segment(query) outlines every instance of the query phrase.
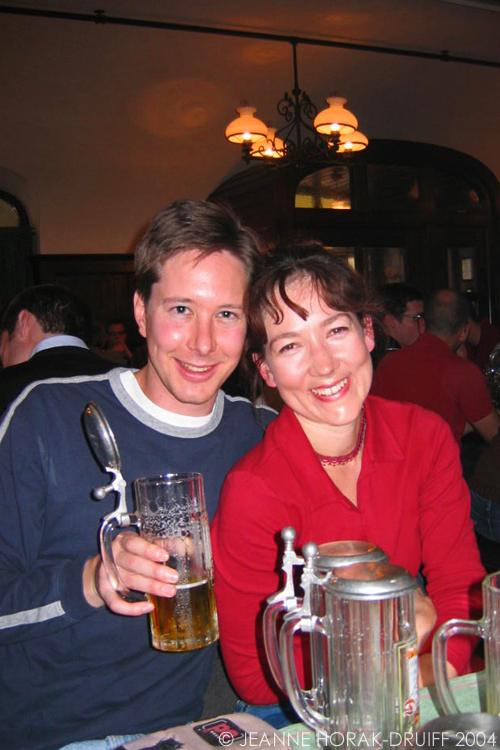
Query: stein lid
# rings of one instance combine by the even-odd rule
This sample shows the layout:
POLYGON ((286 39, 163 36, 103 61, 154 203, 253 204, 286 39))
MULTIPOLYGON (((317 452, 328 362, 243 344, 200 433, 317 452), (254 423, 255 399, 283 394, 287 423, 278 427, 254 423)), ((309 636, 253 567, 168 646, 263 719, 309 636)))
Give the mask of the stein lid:
POLYGON ((325 589, 329 594, 350 599, 386 599, 396 597, 401 594, 408 593, 417 588, 417 582, 404 568, 387 562, 364 562, 335 570, 333 575, 329 582, 325 584, 325 589))
POLYGON ((381 549, 371 542, 356 540, 345 540, 325 543, 318 546, 318 554, 314 559, 313 563, 315 569, 327 572, 336 568, 340 568, 363 562, 382 562, 388 560, 388 556, 381 549))

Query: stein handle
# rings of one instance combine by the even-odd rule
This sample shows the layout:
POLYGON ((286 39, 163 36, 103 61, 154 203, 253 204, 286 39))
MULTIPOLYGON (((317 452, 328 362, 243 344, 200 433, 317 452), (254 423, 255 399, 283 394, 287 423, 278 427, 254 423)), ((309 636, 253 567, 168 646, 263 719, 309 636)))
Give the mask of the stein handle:
POLYGON ((436 687, 440 703, 445 714, 450 714, 461 713, 451 692, 447 668, 447 642, 450 637, 460 634, 484 637, 484 626, 482 621, 474 621, 453 619, 440 626, 434 635, 432 649, 432 658, 436 687))
POLYGON ((112 548, 112 542, 116 531, 122 528, 130 526, 136 526, 140 529, 140 521, 137 516, 129 514, 123 514, 119 515, 113 513, 105 517, 101 523, 100 532, 100 547, 103 564, 113 589, 126 601, 131 602, 147 600, 146 597, 138 592, 132 592, 128 588, 122 581, 119 575, 112 548))
MULTIPOLYGON (((294 709, 301 719, 309 726, 318 731, 328 729, 327 718, 311 707, 306 700, 305 694, 300 685, 295 664, 294 637, 295 633, 302 630, 302 620, 299 612, 293 613, 286 617, 280 633, 280 648, 282 659, 283 675, 286 691, 294 709)), ((326 638, 326 632, 322 622, 316 617, 311 628, 326 638)), ((312 629, 306 629, 310 633, 312 629)))
MULTIPOLYGON (((286 606, 284 601, 279 601, 268 604, 264 612, 263 621, 263 636, 264 644, 269 666, 273 677, 279 688, 284 692, 286 692, 283 676, 283 670, 281 660, 280 649, 278 639, 277 624, 280 613, 287 612, 286 606)), ((300 607, 301 601, 297 600, 298 607, 300 607)))

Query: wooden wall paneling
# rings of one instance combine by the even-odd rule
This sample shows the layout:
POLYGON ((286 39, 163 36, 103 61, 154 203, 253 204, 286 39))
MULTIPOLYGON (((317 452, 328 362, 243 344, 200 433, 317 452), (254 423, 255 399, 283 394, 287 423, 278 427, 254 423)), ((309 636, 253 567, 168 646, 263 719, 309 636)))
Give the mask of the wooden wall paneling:
POLYGON ((94 321, 104 323, 111 318, 118 317, 123 318, 128 331, 130 344, 134 347, 142 342, 133 315, 133 298, 134 288, 133 255, 120 255, 109 254, 100 256, 94 255, 48 255, 38 256, 36 260, 38 283, 52 283, 66 287, 85 300, 92 310, 94 321))

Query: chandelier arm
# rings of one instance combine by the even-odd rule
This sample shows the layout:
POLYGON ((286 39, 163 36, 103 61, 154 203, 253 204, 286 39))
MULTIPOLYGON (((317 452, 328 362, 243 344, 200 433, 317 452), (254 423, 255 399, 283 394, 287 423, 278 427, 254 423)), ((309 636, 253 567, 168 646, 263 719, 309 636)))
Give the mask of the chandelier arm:
POLYGON ((293 58, 294 80, 294 87, 292 94, 294 98, 295 108, 295 119, 296 145, 300 151, 302 138, 301 129, 301 109, 300 98, 302 93, 299 86, 298 77, 297 52, 297 40, 292 41, 293 58))

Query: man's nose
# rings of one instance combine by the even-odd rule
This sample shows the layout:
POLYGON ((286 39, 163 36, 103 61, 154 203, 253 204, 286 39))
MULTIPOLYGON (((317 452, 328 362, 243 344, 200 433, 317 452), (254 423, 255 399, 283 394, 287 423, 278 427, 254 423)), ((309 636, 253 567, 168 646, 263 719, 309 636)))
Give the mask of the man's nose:
POLYGON ((189 344, 189 348, 202 354, 209 354, 215 347, 215 339, 212 320, 202 318, 198 318, 194 321, 189 344))

